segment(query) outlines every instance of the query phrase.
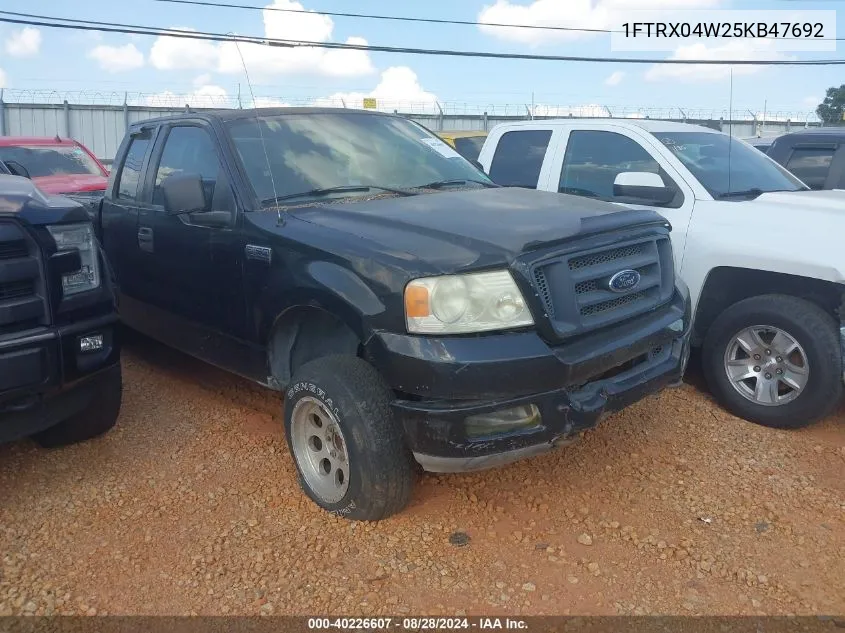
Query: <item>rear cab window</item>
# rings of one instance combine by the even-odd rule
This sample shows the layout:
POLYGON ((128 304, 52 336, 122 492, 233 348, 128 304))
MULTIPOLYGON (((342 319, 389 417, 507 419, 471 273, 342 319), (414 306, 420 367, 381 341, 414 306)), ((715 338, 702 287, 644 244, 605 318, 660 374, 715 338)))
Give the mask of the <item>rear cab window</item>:
POLYGON ((539 179, 545 157, 552 135, 552 129, 533 130, 535 129, 510 131, 503 134, 496 145, 495 153, 492 159, 489 176, 498 185, 518 187, 534 188, 538 186, 539 179))
POLYGON ((117 198, 125 200, 137 200, 142 187, 142 169, 145 157, 151 145, 152 135, 150 131, 145 131, 132 137, 118 177, 117 186, 117 198))
POLYGON ((454 144, 456 151, 468 160, 477 160, 483 146, 486 137, 482 136, 477 136, 473 137, 461 137, 454 139, 454 144))
POLYGON ((785 167, 812 189, 819 190, 824 188, 836 149, 834 145, 828 146, 810 146, 804 147, 798 146, 793 149, 785 167))

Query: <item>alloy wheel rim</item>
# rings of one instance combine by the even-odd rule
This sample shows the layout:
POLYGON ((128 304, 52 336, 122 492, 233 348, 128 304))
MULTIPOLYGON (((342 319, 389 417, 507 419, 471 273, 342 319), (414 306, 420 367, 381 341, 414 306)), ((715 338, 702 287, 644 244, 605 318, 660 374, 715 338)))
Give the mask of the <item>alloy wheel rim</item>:
POLYGON ((724 369, 733 388, 747 400, 763 406, 780 406, 795 400, 805 389, 808 381, 810 369, 805 351, 795 338, 783 329, 766 325, 754 325, 743 329, 732 338, 726 349, 724 357, 724 369))
POLYGON ((343 499, 347 492, 349 484, 349 458, 346 442, 336 417, 324 404, 315 398, 307 396, 297 401, 291 416, 291 433, 293 453, 303 477, 311 489, 326 503, 336 503, 343 499))

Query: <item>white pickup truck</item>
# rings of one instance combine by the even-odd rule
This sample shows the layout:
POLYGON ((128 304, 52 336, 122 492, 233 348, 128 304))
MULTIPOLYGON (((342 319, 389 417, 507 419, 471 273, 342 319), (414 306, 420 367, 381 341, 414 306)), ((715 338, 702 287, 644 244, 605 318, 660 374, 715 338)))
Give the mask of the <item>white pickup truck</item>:
MULTIPOLYGON (((671 223, 676 270, 689 286, 694 310, 693 344, 700 347, 704 374, 713 393, 724 406, 738 416, 770 427, 789 428, 804 426, 828 414, 839 402, 843 388, 843 356, 845 352, 845 240, 845 191, 810 191, 803 183, 765 155, 739 139, 700 126, 648 120, 589 120, 565 119, 505 123, 491 130, 477 161, 496 183, 507 186, 528 187, 656 209, 671 223)), ((630 284, 619 293, 637 293, 637 284, 630 284)))

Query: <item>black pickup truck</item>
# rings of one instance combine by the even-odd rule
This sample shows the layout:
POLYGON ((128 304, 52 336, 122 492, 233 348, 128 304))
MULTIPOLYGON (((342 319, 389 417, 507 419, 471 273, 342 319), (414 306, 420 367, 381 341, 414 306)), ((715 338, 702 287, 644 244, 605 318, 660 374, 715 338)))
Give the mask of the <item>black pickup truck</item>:
POLYGON ((822 128, 810 128, 776 137, 767 151, 768 156, 786 168, 813 190, 845 189, 845 127, 824 127, 822 128))
POLYGON ((202 359, 280 391, 285 391, 285 432, 305 491, 321 508, 352 519, 377 520, 400 510, 409 501, 414 459, 427 471, 447 472, 486 468, 545 451, 567 442, 607 414, 681 379, 688 355, 689 301, 686 289, 674 276, 668 223, 657 214, 559 194, 498 187, 441 140, 417 124, 400 117, 360 111, 321 109, 265 109, 191 113, 134 124, 118 152, 100 211, 101 239, 118 281, 120 318, 129 326, 202 359))
POLYGON ((118 341, 113 332, 117 322, 114 296, 107 269, 88 215, 81 205, 65 197, 44 195, 27 178, 0 174, 0 443, 32 435, 42 445, 51 447, 88 439, 114 427, 121 404, 121 376, 118 341))

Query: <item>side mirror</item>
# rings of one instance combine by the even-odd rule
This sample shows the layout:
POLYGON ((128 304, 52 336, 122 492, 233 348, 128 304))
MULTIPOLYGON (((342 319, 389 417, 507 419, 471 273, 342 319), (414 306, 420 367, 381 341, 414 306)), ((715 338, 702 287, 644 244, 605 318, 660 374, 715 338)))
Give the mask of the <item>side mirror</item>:
POLYGON ((172 175, 165 179, 161 186, 164 199, 164 210, 169 215, 181 215, 191 213, 201 213, 205 211, 207 206, 203 189, 201 175, 194 173, 172 175))
POLYGON ((15 175, 31 179, 30 173, 28 171, 23 165, 16 161, 4 161, 4 163, 11 173, 15 175))
POLYGON ((613 191, 615 198, 631 198, 641 201, 646 204, 666 204, 674 198, 675 192, 666 187, 662 179, 658 174, 650 172, 622 172, 615 177, 613 191))

